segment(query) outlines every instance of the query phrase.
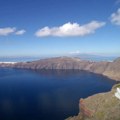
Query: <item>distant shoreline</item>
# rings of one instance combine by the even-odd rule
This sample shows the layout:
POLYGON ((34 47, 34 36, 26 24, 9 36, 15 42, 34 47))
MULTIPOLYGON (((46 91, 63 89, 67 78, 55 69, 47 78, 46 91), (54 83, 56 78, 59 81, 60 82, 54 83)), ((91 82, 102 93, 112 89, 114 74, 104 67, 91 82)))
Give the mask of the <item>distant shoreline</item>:
POLYGON ((42 59, 33 61, 25 62, 4 62, 0 63, 0 67, 6 67, 28 69, 38 70, 45 69, 45 70, 49 69, 54 70, 52 69, 57 70, 57 69, 60 70, 69 70, 67 69, 76 70, 82 70, 89 71, 94 73, 101 74, 117 81, 120 81, 120 73, 119 75, 120 67, 120 58, 118 58, 112 62, 106 62, 108 61, 100 62, 93 62, 74 57, 67 57, 63 56, 65 57, 59 57, 46 59, 42 59))
POLYGON ((14 64, 19 62, 0 62, 1 65, 2 63, 5 64, 14 64))

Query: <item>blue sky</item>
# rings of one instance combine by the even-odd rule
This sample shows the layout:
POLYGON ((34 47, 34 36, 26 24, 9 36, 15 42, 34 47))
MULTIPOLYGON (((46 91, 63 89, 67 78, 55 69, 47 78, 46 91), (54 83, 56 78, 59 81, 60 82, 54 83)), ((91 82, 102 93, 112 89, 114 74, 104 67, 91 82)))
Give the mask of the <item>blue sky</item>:
POLYGON ((0 56, 37 56, 60 55, 78 53, 98 54, 103 55, 116 55, 120 56, 120 0, 0 0, 0 56))

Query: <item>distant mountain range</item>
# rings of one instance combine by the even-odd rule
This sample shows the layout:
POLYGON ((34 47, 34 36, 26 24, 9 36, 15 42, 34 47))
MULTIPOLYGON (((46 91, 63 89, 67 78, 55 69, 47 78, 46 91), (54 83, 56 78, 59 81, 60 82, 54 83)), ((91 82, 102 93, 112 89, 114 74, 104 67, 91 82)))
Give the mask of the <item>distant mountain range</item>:
POLYGON ((72 54, 69 56, 73 57, 77 57, 84 60, 97 61, 112 61, 118 57, 116 56, 109 56, 105 55, 105 56, 100 55, 86 54, 72 54))
POLYGON ((96 62, 85 60, 79 59, 81 58, 71 57, 54 57, 56 58, 51 58, 38 60, 30 62, 19 62, 14 64, 6 63, 0 63, 0 67, 4 67, 21 68, 27 69, 40 70, 52 69, 59 70, 69 70, 67 69, 76 70, 83 70, 95 73, 104 75, 112 79, 120 81, 120 58, 115 59, 113 62, 104 61, 100 62, 96 62))

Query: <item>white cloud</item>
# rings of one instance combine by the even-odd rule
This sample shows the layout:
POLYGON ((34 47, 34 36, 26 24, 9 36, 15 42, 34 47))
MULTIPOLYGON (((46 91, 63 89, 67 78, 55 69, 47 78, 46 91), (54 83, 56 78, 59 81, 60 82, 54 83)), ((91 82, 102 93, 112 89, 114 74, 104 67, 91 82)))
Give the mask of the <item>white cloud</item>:
POLYGON ((0 36, 6 36, 11 34, 22 35, 26 32, 24 29, 19 30, 17 31, 15 27, 7 27, 5 28, 0 28, 0 36))
POLYGON ((23 28, 22 30, 20 30, 14 33, 17 35, 22 35, 26 32, 23 28))
POLYGON ((77 50, 73 52, 70 52, 70 54, 80 54, 80 52, 81 51, 77 50))
POLYGON ((111 16, 111 21, 113 24, 120 25, 120 7, 115 14, 114 12, 111 16))
POLYGON ((105 25, 105 22, 91 21, 93 22, 87 23, 89 24, 80 25, 77 23, 71 23, 69 22, 61 26, 57 27, 49 28, 50 27, 45 27, 41 29, 40 29, 34 34, 38 37, 54 36, 63 37, 78 36, 83 36, 94 33, 96 29, 97 29, 105 25))
POLYGON ((0 28, 0 36, 6 36, 10 34, 15 32, 16 28, 15 27, 11 28, 12 27, 8 27, 4 28, 0 28))

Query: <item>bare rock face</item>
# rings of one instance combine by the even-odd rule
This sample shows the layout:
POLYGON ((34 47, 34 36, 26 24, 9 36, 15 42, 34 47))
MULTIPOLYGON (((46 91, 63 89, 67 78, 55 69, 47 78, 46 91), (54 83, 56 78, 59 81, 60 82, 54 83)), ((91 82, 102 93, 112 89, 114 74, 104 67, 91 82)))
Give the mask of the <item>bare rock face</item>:
POLYGON ((80 99, 79 106, 80 110, 82 114, 81 113, 82 119, 84 117, 88 117, 89 118, 93 117, 93 116, 95 112, 95 111, 87 107, 89 106, 86 106, 86 102, 85 104, 84 99, 80 99))
MULTIPOLYGON (((120 120, 120 100, 115 97, 116 86, 114 86, 112 90, 110 92, 97 94, 89 97, 85 99, 81 99, 80 102, 80 103, 79 107, 80 111, 78 115, 78 116, 71 117, 65 120, 120 120)), ((118 84, 117 87, 119 86, 120 88, 120 84, 118 84)))
POLYGON ((29 62, 23 62, 12 64, 9 63, 9 64, 0 63, 0 67, 6 67, 19 68, 32 69, 36 69, 34 70, 39 69, 39 70, 44 69, 55 69, 59 70, 64 69, 64 70, 73 69, 80 70, 84 70, 95 73, 104 75, 115 80, 116 80, 120 81, 120 58, 119 58, 112 62, 93 62, 85 60, 82 60, 78 58, 68 57, 58 57, 54 58, 44 59, 41 60, 29 62))
POLYGON ((110 78, 118 80, 120 79, 120 59, 116 59, 115 61, 110 63, 103 73, 103 75, 109 76, 110 78))

